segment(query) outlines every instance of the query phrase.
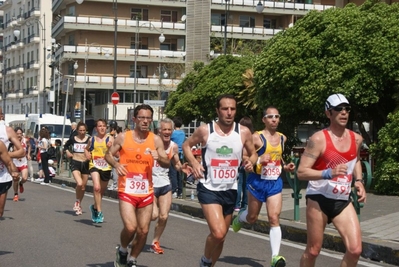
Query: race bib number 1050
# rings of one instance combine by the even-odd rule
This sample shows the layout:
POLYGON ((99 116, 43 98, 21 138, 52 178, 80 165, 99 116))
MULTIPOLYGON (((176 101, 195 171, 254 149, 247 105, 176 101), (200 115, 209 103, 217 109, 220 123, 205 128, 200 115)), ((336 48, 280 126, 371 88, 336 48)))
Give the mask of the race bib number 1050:
POLYGON ((211 159, 211 175, 212 183, 217 184, 231 184, 235 182, 237 177, 238 171, 239 161, 236 159, 211 159))

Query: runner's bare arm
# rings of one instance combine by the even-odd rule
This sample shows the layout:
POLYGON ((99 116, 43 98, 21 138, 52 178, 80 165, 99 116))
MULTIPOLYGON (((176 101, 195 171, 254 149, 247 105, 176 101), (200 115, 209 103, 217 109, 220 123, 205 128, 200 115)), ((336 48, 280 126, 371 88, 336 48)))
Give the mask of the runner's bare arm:
POLYGON ((257 155, 253 141, 253 139, 252 135, 250 131, 247 127, 242 127, 240 132, 242 136, 241 137, 244 141, 244 150, 247 156, 244 160, 243 164, 246 171, 251 172, 253 171, 253 167, 256 163, 258 159, 258 155, 257 155))
POLYGON ((173 152, 173 157, 172 155, 171 161, 172 161, 174 165, 176 170, 180 172, 182 169, 182 165, 179 158, 178 148, 177 144, 173 144, 172 148, 173 152))
POLYGON ((88 160, 91 160, 92 156, 91 155, 90 147, 91 149, 92 138, 89 138, 89 140, 85 148, 85 152, 84 150, 85 155, 88 160))
MULTIPOLYGON (((21 158, 25 156, 26 154, 25 150, 24 149, 21 144, 20 140, 18 139, 17 135, 14 130, 10 127, 7 126, 6 128, 7 134, 11 143, 14 145, 14 150, 11 152, 9 152, 9 156, 12 158, 21 158)), ((7 151, 7 148, 6 149, 7 151)))
POLYGON ((316 170, 312 169, 313 166, 317 159, 320 155, 325 145, 325 139, 323 133, 320 131, 312 135, 309 139, 306 146, 304 151, 301 157, 300 163, 297 171, 298 179, 303 180, 318 180, 322 179, 322 170, 316 170))
POLYGON ((170 164, 170 161, 164 149, 164 147, 162 139, 158 136, 154 136, 154 139, 157 153, 152 153, 154 160, 157 160, 160 166, 164 168, 169 168, 170 164))
POLYGON ((205 145, 208 137, 208 129, 207 125, 200 125, 202 126, 198 127, 190 137, 186 139, 182 146, 183 152, 186 158, 190 165, 193 169, 193 173, 195 178, 202 178, 203 176, 204 169, 202 165, 196 160, 191 150, 191 147, 195 146, 200 143, 203 147, 205 145))
POLYGON ((19 174, 18 170, 14 164, 7 150, 7 148, 2 141, 1 143, 0 141, 0 159, 4 164, 11 175, 16 182, 19 178, 19 174))
POLYGON ((354 185, 357 191, 358 199, 359 202, 366 202, 366 191, 363 183, 361 182, 363 178, 362 175, 362 170, 360 153, 362 142, 363 144, 363 139, 359 134, 355 133, 355 137, 357 149, 357 160, 354 171, 353 175, 353 179, 355 179, 355 181, 354 185))
POLYGON ((108 163, 113 167, 114 167, 118 174, 119 175, 126 175, 127 171, 125 167, 121 164, 115 160, 114 156, 122 147, 125 137, 125 133, 120 133, 114 141, 111 147, 108 149, 106 155, 105 153, 105 158, 108 163))

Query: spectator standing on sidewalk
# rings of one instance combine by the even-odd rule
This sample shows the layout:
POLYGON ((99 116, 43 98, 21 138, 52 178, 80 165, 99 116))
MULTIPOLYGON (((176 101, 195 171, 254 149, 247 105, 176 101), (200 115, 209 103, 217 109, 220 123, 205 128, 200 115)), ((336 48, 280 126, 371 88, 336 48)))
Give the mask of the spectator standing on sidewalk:
POLYGON ((91 214, 91 218, 94 223, 103 223, 104 217, 102 210, 102 198, 105 191, 107 187, 108 183, 111 178, 111 167, 105 159, 106 152, 112 145, 114 138, 106 134, 107 124, 104 119, 100 119, 96 121, 96 125, 95 127, 97 134, 91 137, 85 150, 86 158, 90 160, 89 165, 89 169, 93 183, 94 205, 90 205, 91 214))
POLYGON ((307 224, 307 246, 300 262, 300 267, 310 267, 315 266, 316 259, 320 252, 323 241, 324 232, 326 225, 332 222, 339 233, 346 248, 346 252, 342 260, 341 266, 356 266, 362 251, 362 239, 359 220, 350 199, 352 180, 359 196, 358 202, 366 202, 366 194, 362 178, 362 169, 360 161, 360 150, 363 139, 360 135, 346 128, 349 118, 351 107, 346 97, 341 94, 333 94, 328 97, 325 103, 325 113, 330 122, 330 127, 317 132, 310 137, 300 161, 297 174, 299 179, 309 181, 306 191, 307 206, 306 210, 307 224))
MULTIPOLYGON (((79 122, 77 126, 77 135, 74 136, 66 142, 64 152, 66 153, 66 157, 71 159, 70 164, 70 169, 72 173, 73 177, 76 182, 76 186, 75 190, 76 198, 73 209, 77 215, 82 215, 82 205, 81 205, 84 195, 89 175, 89 160, 86 158, 85 151, 90 138, 90 137, 86 135, 87 127, 85 123, 79 122), (68 149, 70 146, 70 150, 68 149)), ((45 170, 44 163, 42 158, 42 164, 43 170, 45 170)))
POLYGON ((234 96, 226 94, 227 95, 221 95, 217 98, 216 109, 218 120, 198 127, 191 136, 187 139, 183 145, 184 154, 192 168, 194 175, 199 181, 197 188, 197 196, 210 230, 210 234, 207 237, 205 245, 204 253, 200 260, 200 267, 214 266, 222 253, 224 241, 229 229, 237 197, 237 183, 238 169, 242 160, 242 154, 244 147, 249 156, 243 163, 246 171, 252 171, 257 158, 250 130, 246 127, 234 122, 236 111, 236 100, 234 96), (191 148, 199 143, 203 150, 203 165, 199 163, 193 154, 191 148))
POLYGON ((135 127, 133 130, 124 132, 118 135, 113 144, 106 154, 105 158, 110 165, 116 169, 119 176, 118 181, 118 193, 120 214, 124 225, 120 235, 121 243, 116 250, 116 260, 114 264, 119 267, 124 266, 137 267, 137 258, 145 245, 147 237, 153 209, 152 205, 154 196, 152 177, 152 168, 156 160, 162 168, 169 168, 170 161, 165 152, 163 143, 160 137, 155 135, 150 131, 150 127, 153 117, 153 110, 151 106, 143 104, 135 107, 133 119, 135 127), (129 259, 127 248, 129 244, 133 240, 132 247, 129 259), (115 161, 114 156, 119 152, 120 154, 120 162, 115 161))
POLYGON ((248 205, 247 209, 240 211, 234 220, 232 226, 234 231, 238 232, 241 228, 244 222, 252 224, 256 222, 263 204, 265 201, 270 230, 271 262, 271 267, 282 267, 286 265, 285 258, 279 255, 282 237, 279 218, 281 213, 282 205, 282 199, 283 179, 281 175, 283 170, 290 172, 294 172, 295 166, 292 162, 285 165, 283 159, 284 144, 287 139, 283 134, 277 131, 280 120, 279 110, 272 106, 268 106, 264 111, 262 120, 265 126, 264 130, 253 133, 253 140, 258 156, 255 172, 249 174, 247 179, 248 199, 248 205))
POLYGON ((38 147, 40 155, 41 163, 41 167, 43 171, 44 175, 44 181, 40 184, 44 185, 48 185, 51 181, 51 178, 49 174, 48 163, 49 158, 48 155, 47 151, 49 147, 50 146, 51 146, 50 140, 50 136, 49 132, 46 127, 45 129, 44 127, 40 130, 39 135, 40 139, 39 140, 38 147))
MULTIPOLYGON (((19 197, 18 192, 22 194, 24 192, 24 188, 23 184, 27 182, 28 176, 28 161, 27 156, 28 158, 29 153, 27 153, 26 156, 19 158, 13 158, 13 162, 17 168, 21 175, 21 179, 17 181, 15 179, 13 183, 14 195, 13 202, 17 202, 19 201, 19 197)), ((21 145, 26 151, 28 146, 23 135, 23 130, 19 127, 18 126, 15 130, 17 136, 21 143, 21 145)), ((9 151, 14 149, 12 145, 9 147, 9 151)))
MULTIPOLYGON (((171 137, 171 140, 178 145, 178 148, 179 158, 182 162, 183 158, 183 153, 182 146, 186 138, 185 133, 181 128, 183 123, 182 124, 182 119, 178 117, 174 117, 176 118, 173 118, 174 126, 174 130, 171 137)), ((179 172, 175 169, 173 165, 171 165, 170 168, 169 175, 171 180, 172 186, 173 198, 182 198, 183 184, 182 178, 180 172, 179 172)))
MULTIPOLYGON (((247 192, 246 185, 247 187, 246 179, 247 181, 247 174, 243 166, 240 166, 239 169, 238 183, 237 194, 237 199, 235 207, 235 211, 238 211, 242 209, 246 209, 248 203, 247 192)), ((254 132, 253 125, 251 118, 247 117, 243 117, 240 121, 239 123, 242 125, 247 127, 251 132, 252 133, 254 132)))
MULTIPOLYGON (((162 168, 157 161, 154 161, 154 165, 152 169, 153 174, 154 196, 155 196, 153 206, 152 220, 154 221, 158 218, 154 232, 154 236, 151 247, 151 251, 157 254, 163 254, 164 252, 160 245, 159 241, 164 230, 167 222, 172 200, 172 189, 169 174, 169 168, 162 168)), ((158 126, 158 134, 162 140, 166 154, 171 161, 172 166, 178 171, 181 172, 182 166, 178 154, 178 148, 177 144, 170 140, 174 128, 172 119, 166 118, 161 120, 158 126)))

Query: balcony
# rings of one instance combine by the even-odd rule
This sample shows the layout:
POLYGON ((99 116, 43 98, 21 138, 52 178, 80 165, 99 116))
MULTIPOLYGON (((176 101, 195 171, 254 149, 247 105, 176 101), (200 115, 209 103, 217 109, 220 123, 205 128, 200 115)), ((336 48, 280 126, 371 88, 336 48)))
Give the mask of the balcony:
POLYGON ((17 69, 16 68, 12 68, 10 72, 12 74, 16 74, 17 73, 17 69))
POLYGON ((8 99, 15 99, 17 96, 17 94, 15 93, 8 93, 6 97, 8 99))
MULTIPOLYGON (((231 26, 227 26, 226 30, 229 35, 230 33, 233 38, 255 39, 259 39, 260 36, 268 38, 272 38, 275 34, 283 30, 281 29, 276 29, 256 28, 245 27, 231 26)), ((223 37, 225 29, 224 25, 212 25, 211 28, 211 32, 215 34, 216 37, 223 37)))
MULTIPOLYGON (((86 30, 99 30, 114 31, 114 18, 84 17, 81 16, 77 17, 69 16, 65 16, 61 19, 60 19, 52 29, 52 36, 56 36, 58 34, 64 29, 68 29, 75 30, 79 29, 86 30)), ((142 33, 147 33, 158 34, 158 32, 150 28, 151 24, 158 29, 163 31, 164 34, 185 35, 185 23, 153 21, 139 21, 140 31, 142 33)), ((131 33, 135 31, 136 25, 136 20, 118 19, 118 32, 126 32, 131 33)))
MULTIPOLYGON (((289 1, 261 1, 264 5, 265 9, 262 13, 266 13, 270 12, 270 9, 283 10, 309 11, 313 10, 322 11, 335 6, 331 5, 311 4, 301 3, 297 3, 293 0, 289 1)), ((253 12, 256 12, 256 7, 259 1, 260 0, 230 0, 230 10, 233 11, 237 8, 242 11, 243 9, 247 11, 249 7, 253 12)), ((224 10, 226 2, 225 0, 211 0, 211 9, 215 9, 224 10)), ((274 14, 277 11, 273 11, 274 14)))
POLYGON ((24 72, 24 67, 22 66, 17 66, 16 69, 16 73, 21 74, 25 73, 24 72))
MULTIPOLYGON (((88 59, 95 59, 104 60, 106 59, 105 54, 108 53, 110 54, 114 52, 112 47, 95 46, 91 46, 87 48, 83 46, 64 45, 64 46, 57 50, 55 54, 55 58, 58 59, 60 56, 68 58, 84 59, 88 52, 88 59)), ((137 51, 138 62, 139 61, 156 62, 163 61, 171 63, 184 63, 184 59, 185 51, 158 50, 139 49, 137 51)), ((120 60, 130 61, 134 61, 135 49, 127 48, 117 48, 117 59, 120 60)))
POLYGON ((24 47, 24 42, 21 40, 19 40, 16 44, 16 49, 20 49, 24 47))

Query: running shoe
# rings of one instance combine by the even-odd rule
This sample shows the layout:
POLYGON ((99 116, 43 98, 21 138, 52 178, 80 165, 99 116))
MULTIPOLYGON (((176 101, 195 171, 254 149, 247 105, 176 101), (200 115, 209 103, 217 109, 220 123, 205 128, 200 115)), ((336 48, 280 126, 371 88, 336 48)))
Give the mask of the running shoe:
POLYGON ((129 260, 126 265, 128 267, 137 267, 137 261, 135 260, 129 260))
POLYGON ((271 267, 282 267, 286 266, 286 262, 284 257, 280 256, 274 256, 271 261, 271 267))
POLYGON ((77 214, 75 215, 82 215, 83 211, 82 213, 82 209, 81 206, 79 206, 75 213, 77 214))
POLYGON ((100 211, 101 212, 97 212, 96 224, 97 223, 103 223, 104 219, 104 216, 102 212, 100 211))
POLYGON ((202 257, 200 260, 200 265, 198 266, 203 267, 211 267, 212 265, 211 261, 210 263, 203 261, 202 257))
POLYGON ((96 223, 98 218, 98 211, 94 209, 94 205, 90 205, 91 216, 92 222, 96 223))
POLYGON ((154 242, 151 246, 150 251, 156 254, 163 254, 164 252, 164 251, 160 246, 159 242, 154 242))
POLYGON ((13 201, 16 202, 20 201, 19 200, 19 196, 18 195, 14 195, 13 201))
POLYGON ((24 192, 24 187, 22 183, 20 181, 19 184, 19 192, 22 193, 24 192))
POLYGON ((74 204, 73 210, 76 211, 77 211, 80 206, 80 202, 78 201, 77 200, 74 204))
POLYGON ((116 259, 114 263, 114 267, 126 267, 127 261, 127 259, 128 253, 124 253, 119 250, 120 246, 119 244, 116 248, 116 259))
POLYGON ((241 228, 242 227, 242 223, 239 220, 239 218, 241 214, 244 211, 242 210, 240 211, 239 211, 238 215, 235 217, 232 223, 232 227, 234 232, 238 232, 241 228))

